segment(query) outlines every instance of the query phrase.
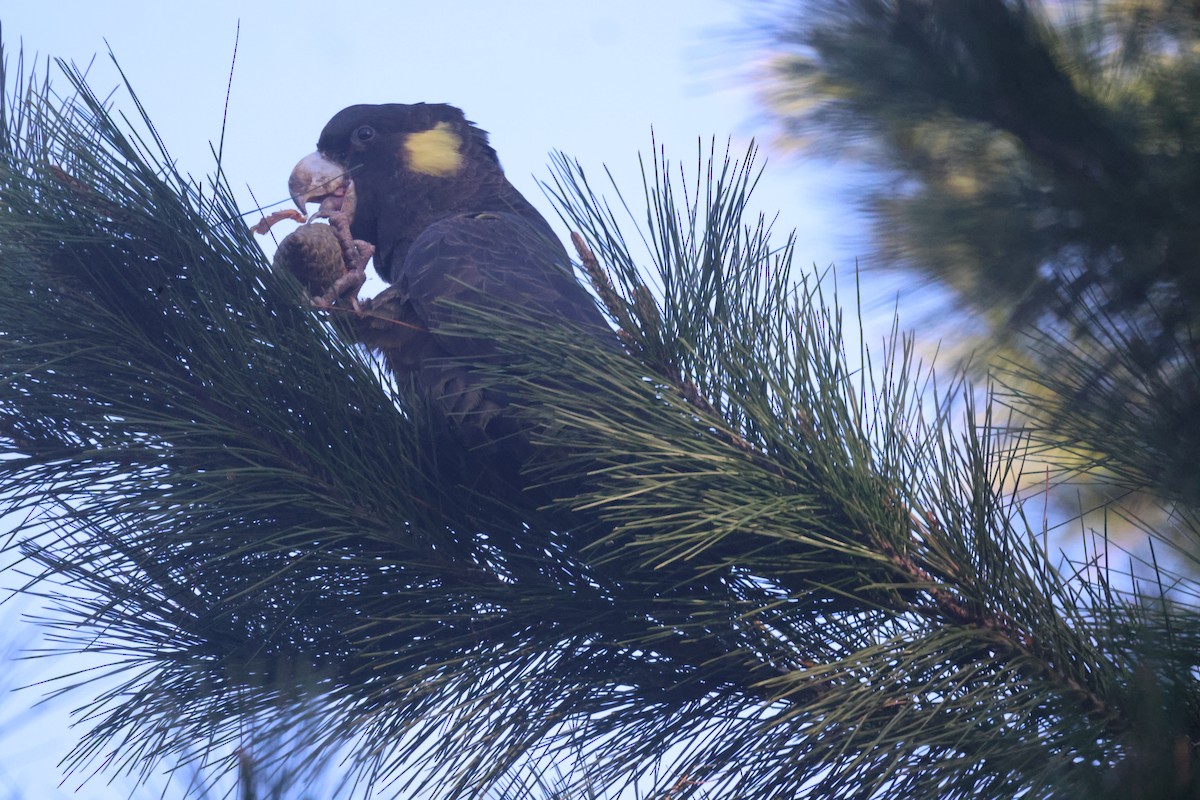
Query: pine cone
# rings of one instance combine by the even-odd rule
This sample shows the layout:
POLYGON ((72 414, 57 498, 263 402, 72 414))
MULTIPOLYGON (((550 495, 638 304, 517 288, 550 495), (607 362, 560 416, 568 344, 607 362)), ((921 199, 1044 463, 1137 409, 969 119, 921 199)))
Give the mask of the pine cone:
POLYGON ((285 269, 293 274, 305 285, 311 297, 322 297, 346 271, 341 245, 331 227, 326 224, 306 224, 299 227, 281 241, 274 257, 273 266, 277 269, 285 269))

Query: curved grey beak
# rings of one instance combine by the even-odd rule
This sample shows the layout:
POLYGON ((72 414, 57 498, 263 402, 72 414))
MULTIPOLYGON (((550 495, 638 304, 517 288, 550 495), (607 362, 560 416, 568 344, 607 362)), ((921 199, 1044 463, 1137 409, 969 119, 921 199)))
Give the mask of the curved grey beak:
POLYGON ((306 214, 306 204, 313 202, 320 203, 319 209, 311 218, 328 217, 337 212, 352 218, 355 205, 354 185, 345 168, 326 158, 319 152, 313 152, 299 161, 294 168, 288 180, 288 188, 291 197, 301 212, 306 214))

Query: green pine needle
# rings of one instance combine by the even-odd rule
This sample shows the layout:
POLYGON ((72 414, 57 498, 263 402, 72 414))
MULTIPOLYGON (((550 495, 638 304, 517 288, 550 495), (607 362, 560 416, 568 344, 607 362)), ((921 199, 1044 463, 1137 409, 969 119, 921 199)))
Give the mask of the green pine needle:
POLYGON ((560 158, 552 191, 595 259, 593 277, 625 350, 598 348, 584 337, 523 324, 520 308, 479 312, 462 323, 513 355, 503 375, 538 433, 532 491, 501 496, 471 487, 482 459, 453 447, 434 411, 391 387, 371 359, 305 303, 294 279, 273 272, 240 220, 222 176, 204 188, 174 170, 145 113, 132 123, 114 116, 71 67, 62 67, 77 94, 65 101, 16 72, 4 107, 0 178, 0 437, 0 492, 6 511, 29 513, 10 534, 59 651, 95 653, 117 686, 93 687, 88 676, 64 676, 60 686, 82 700, 83 737, 65 764, 77 776, 101 766, 140 775, 179 758, 233 774, 253 752, 255 769, 290 769, 291 741, 326 759, 341 754, 347 792, 471 797, 507 785, 531 765, 585 759, 587 784, 608 793, 639 781, 655 795, 861 797, 1045 795, 1052 786, 1092 787, 1128 744, 1137 702, 1154 689, 1197 705, 1193 680, 1153 665, 1200 632, 1193 608, 1142 606, 1053 567, 1002 486, 1015 468, 999 430, 960 423, 946 410, 961 386, 928 400, 933 377, 914 364, 908 339, 860 364, 846 358, 842 314, 819 283, 793 285, 792 240, 776 247, 764 218, 748 216, 754 157, 701 152, 694 178, 683 184, 663 155, 646 164, 646 217, 634 216, 652 258, 647 271, 578 164, 560 158))

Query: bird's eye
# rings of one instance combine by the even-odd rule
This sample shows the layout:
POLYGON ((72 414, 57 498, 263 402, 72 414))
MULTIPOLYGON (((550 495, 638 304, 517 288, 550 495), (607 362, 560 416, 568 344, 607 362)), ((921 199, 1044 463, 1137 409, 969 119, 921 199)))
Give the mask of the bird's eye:
POLYGON ((364 125, 357 128, 353 134, 356 141, 361 142, 367 142, 374 138, 376 131, 370 125, 364 125))

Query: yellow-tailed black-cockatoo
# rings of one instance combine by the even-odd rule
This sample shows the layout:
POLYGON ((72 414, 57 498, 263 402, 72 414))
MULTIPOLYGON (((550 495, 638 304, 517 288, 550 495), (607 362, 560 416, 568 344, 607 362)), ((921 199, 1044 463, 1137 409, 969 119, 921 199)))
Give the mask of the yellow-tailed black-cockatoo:
POLYGON ((448 333, 463 307, 516 312, 539 326, 571 326, 595 337, 602 346, 615 346, 614 337, 587 291, 575 280, 567 253, 544 218, 507 179, 485 132, 472 124, 459 109, 447 104, 352 105, 333 116, 321 133, 316 152, 299 161, 291 176, 288 189, 302 211, 309 202, 321 204, 316 216, 328 217, 344 252, 347 271, 315 302, 343 307, 363 341, 378 348, 399 380, 409 382, 443 411, 476 444, 514 435, 504 412, 510 401, 508 390, 492 378, 484 382, 479 365, 498 362, 497 349, 489 337, 448 333), (372 300, 357 301, 364 265, 372 253, 378 274, 393 286, 372 300))

